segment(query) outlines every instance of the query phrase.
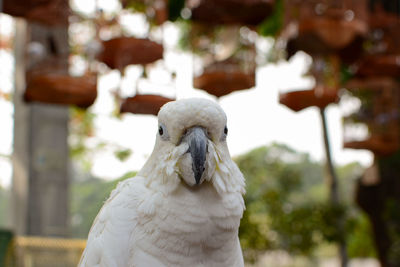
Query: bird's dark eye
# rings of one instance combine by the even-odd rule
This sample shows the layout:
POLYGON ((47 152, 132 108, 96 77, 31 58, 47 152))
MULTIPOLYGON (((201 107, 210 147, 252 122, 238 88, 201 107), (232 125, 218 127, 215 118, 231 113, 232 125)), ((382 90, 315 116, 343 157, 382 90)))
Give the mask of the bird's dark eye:
POLYGON ((169 137, 167 129, 164 124, 160 123, 158 129, 158 133, 162 140, 166 141, 169 140, 169 137))
POLYGON ((226 125, 224 129, 224 134, 227 135, 228 133, 228 129, 226 125))

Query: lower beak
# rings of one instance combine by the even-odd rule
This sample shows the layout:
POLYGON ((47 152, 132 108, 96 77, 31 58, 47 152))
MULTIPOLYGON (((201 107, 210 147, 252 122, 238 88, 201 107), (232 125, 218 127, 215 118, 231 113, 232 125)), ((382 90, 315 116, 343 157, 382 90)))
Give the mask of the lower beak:
POLYGON ((185 138, 189 146, 188 152, 190 152, 192 159, 192 168, 196 184, 199 184, 205 169, 205 165, 206 159, 208 138, 204 128, 197 126, 189 129, 186 134, 185 138))

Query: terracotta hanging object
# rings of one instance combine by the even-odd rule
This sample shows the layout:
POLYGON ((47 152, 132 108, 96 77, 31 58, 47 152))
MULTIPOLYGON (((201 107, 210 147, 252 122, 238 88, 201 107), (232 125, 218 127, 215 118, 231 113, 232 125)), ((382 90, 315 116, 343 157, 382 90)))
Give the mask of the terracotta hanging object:
POLYGON ((369 25, 371 29, 367 39, 367 46, 365 46, 365 53, 357 65, 357 75, 368 76, 372 75, 395 76, 400 76, 400 17, 397 15, 386 11, 380 8, 379 8, 370 13, 369 25))
POLYGON ((93 104, 97 96, 97 77, 94 75, 88 75, 77 77, 56 73, 46 73, 42 74, 30 75, 24 95, 24 100, 27 102, 38 102, 54 104, 69 105, 75 105, 82 108, 86 108, 93 104))
POLYGON ((103 51, 99 54, 98 59, 104 63, 108 66, 113 69, 117 69, 121 70, 128 65, 135 64, 145 65, 156 61, 163 58, 163 46, 159 44, 148 39, 142 39, 131 37, 119 37, 103 42, 103 51))
POLYGON ((339 101, 338 94, 339 80, 338 75, 339 63, 337 57, 332 56, 323 58, 318 57, 314 58, 309 73, 314 77, 316 86, 313 89, 292 91, 290 92, 280 93, 279 98, 279 102, 292 110, 297 112, 312 106, 322 109, 332 103, 336 103, 339 101))
POLYGON ((247 89, 254 87, 256 82, 255 76, 256 68, 256 64, 255 60, 256 56, 254 41, 252 38, 254 33, 250 29, 244 30, 237 26, 221 26, 215 27, 205 24, 197 24, 193 23, 190 38, 190 42, 194 57, 193 70, 194 74, 193 81, 193 86, 198 89, 201 89, 217 97, 226 95, 235 91, 247 89))
POLYGON ((193 82, 193 86, 200 89, 204 90, 213 95, 219 97, 226 95, 235 91, 248 89, 255 86, 255 72, 248 73, 244 72, 237 68, 238 69, 229 70, 229 68, 224 67, 224 63, 217 65, 212 65, 206 68, 202 74, 194 77, 193 82))
POLYGON ((329 91, 318 93, 319 89, 313 89, 309 90, 301 90, 284 93, 279 94, 279 102, 292 110, 297 112, 312 106, 320 108, 324 108, 330 104, 338 102, 338 97, 336 92, 329 91))
POLYGON ((375 154, 377 155, 384 156, 389 155, 399 150, 400 146, 399 142, 397 140, 389 139, 385 139, 380 136, 373 136, 365 140, 359 141, 352 141, 344 142, 343 146, 344 148, 353 149, 360 149, 369 150, 375 154))
POLYGON ((399 110, 400 102, 400 86, 394 79, 386 77, 371 77, 373 78, 354 79, 349 81, 345 86, 351 93, 361 101, 361 106, 358 112, 352 115, 357 120, 347 119, 344 120, 344 148, 367 149, 378 155, 387 155, 396 151, 400 148, 400 133, 399 124, 400 114, 399 110), (353 125, 359 124, 360 122, 367 126, 368 131, 367 136, 362 139, 358 139, 352 136, 353 125))
MULTIPOLYGON (((375 76, 376 77, 360 78, 361 79, 356 78, 349 80, 344 86, 352 96, 358 98, 361 103, 360 109, 354 115, 360 120, 372 126, 376 124, 376 129, 380 123, 384 124, 381 128, 381 132, 390 132, 391 128, 385 123, 392 123, 397 124, 396 120, 400 119, 399 115, 400 99, 400 95, 399 91, 400 87, 398 83, 395 79, 389 77, 375 76)), ((395 127, 395 131, 397 131, 397 127, 395 127)))
POLYGON ((29 21, 38 22, 43 24, 52 26, 57 25, 68 25, 68 18, 70 14, 69 5, 67 0, 3 0, 3 12, 12 16, 23 17, 29 21))
POLYGON ((289 57, 301 50, 312 55, 325 55, 334 53, 342 56, 344 60, 351 61, 355 59, 362 47, 363 39, 368 31, 368 13, 366 0, 355 1, 351 0, 331 0, 327 1, 299 0, 286 0, 285 5, 287 9, 285 13, 285 27, 280 37, 287 41, 287 51, 289 57))
POLYGON ((386 76, 391 76, 393 77, 400 76, 400 53, 396 55, 379 55, 369 56, 364 58, 358 63, 357 70, 357 75, 362 76, 381 75, 386 76))
POLYGON ((276 0, 194 0, 192 1, 187 1, 187 5, 191 10, 191 20, 201 22, 212 24, 234 24, 257 25, 272 13, 275 1, 276 0))
POLYGON ((124 99, 121 105, 120 112, 123 113, 143 114, 154 115, 156 116, 163 105, 171 101, 176 100, 158 95, 142 94, 138 94, 134 96, 124 99))
POLYGON ((344 86, 347 89, 351 91, 369 90, 374 91, 381 91, 393 88, 397 88, 398 84, 393 78, 388 77, 372 76, 373 77, 363 78, 355 78, 348 81, 344 86))

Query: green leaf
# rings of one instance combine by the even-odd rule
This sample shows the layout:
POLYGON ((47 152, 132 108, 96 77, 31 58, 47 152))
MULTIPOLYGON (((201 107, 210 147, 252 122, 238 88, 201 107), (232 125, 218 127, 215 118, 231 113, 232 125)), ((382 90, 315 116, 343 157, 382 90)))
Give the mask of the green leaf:
POLYGON ((124 150, 119 150, 114 152, 114 155, 121 161, 125 161, 131 156, 132 152, 130 149, 122 149, 124 150))
POLYGON ((283 0, 277 0, 275 3, 274 10, 271 16, 267 17, 258 27, 258 31, 260 35, 265 36, 267 36, 276 37, 281 30, 283 26, 284 12, 284 5, 283 0))

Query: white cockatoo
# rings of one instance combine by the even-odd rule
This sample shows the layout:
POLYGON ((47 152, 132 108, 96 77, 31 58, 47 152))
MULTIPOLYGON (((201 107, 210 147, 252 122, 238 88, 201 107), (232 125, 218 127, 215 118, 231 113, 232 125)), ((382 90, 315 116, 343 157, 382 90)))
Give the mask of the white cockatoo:
POLYGON ((194 98, 165 103, 158 114, 159 127, 153 152, 136 177, 120 182, 98 214, 89 233, 87 244, 78 266, 137 267, 180 266, 226 266, 231 267, 244 265, 242 253, 238 237, 238 229, 245 206, 243 198, 245 183, 242 174, 230 156, 226 141, 228 131, 226 115, 219 105, 209 100, 194 98))

